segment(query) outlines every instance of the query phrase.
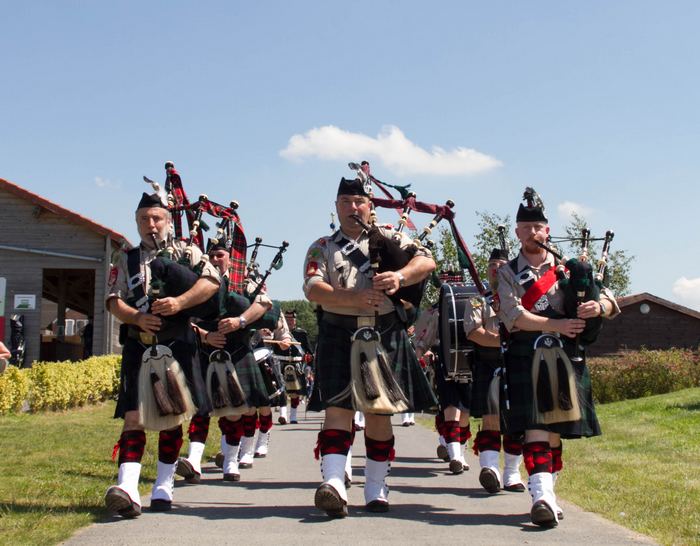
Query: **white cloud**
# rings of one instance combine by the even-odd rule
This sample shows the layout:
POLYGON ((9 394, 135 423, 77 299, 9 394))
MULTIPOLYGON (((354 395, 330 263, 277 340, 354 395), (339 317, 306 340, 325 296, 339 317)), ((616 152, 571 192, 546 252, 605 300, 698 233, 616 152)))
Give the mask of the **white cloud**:
POLYGON ((280 155, 289 160, 300 160, 311 157, 327 160, 358 161, 377 159, 388 169, 399 176, 412 175, 441 175, 448 176, 473 174, 493 169, 503 165, 499 160, 472 149, 459 147, 449 150, 434 146, 428 151, 409 140, 399 128, 391 125, 383 127, 377 138, 358 133, 354 133, 330 125, 311 129, 303 134, 296 134, 291 137, 286 148, 280 151, 280 155))
POLYGON ((116 189, 121 187, 121 182, 114 182, 108 179, 102 177, 96 176, 94 180, 95 185, 99 188, 103 188, 116 189))
POLYGON ((689 279, 685 277, 681 277, 675 281, 672 290, 673 294, 681 300, 680 303, 686 306, 700 310, 700 278, 689 279))
POLYGON ((574 213, 581 217, 586 218, 593 213, 593 209, 581 204, 570 201, 566 201, 561 203, 557 206, 557 210, 560 217, 563 221, 567 222, 571 220, 574 213))

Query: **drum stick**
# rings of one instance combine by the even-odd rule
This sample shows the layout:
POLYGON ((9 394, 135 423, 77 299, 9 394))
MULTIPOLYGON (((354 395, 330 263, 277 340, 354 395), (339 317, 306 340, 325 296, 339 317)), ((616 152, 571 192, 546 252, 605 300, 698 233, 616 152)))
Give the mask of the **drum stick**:
POLYGON ((301 342, 295 341, 281 341, 270 339, 263 339, 263 342, 267 344, 275 344, 279 345, 285 343, 286 343, 290 345, 301 345, 301 342))

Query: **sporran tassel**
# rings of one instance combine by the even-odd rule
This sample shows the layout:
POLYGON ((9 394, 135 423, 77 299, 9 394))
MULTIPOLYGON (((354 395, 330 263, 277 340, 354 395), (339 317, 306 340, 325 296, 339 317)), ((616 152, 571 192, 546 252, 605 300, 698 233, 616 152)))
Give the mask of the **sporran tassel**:
POLYGON ((554 410, 554 401, 552 393, 551 379, 546 361, 543 356, 539 361, 538 368, 537 383, 536 387, 538 411, 541 413, 550 412, 554 410))
POLYGON ((360 352, 360 374, 366 397, 370 400, 376 400, 380 395, 378 386, 375 381, 373 374, 372 374, 367 356, 364 352, 360 352))
POLYGON ((219 409, 226 406, 226 394, 224 390, 223 386, 219 380, 219 375, 215 370, 211 377, 211 388, 212 404, 215 409, 219 409))
POLYGON ((150 373, 150 377, 153 394, 160 415, 163 416, 170 415, 175 413, 173 403, 168 394, 165 386, 156 372, 152 367, 150 373))
POLYGON ((385 360, 384 355, 381 351, 377 350, 376 354, 380 373, 381 373, 382 379, 386 387, 387 394, 392 403, 402 402, 407 403, 407 399, 398 383, 397 382, 391 370, 387 361, 385 360))
POLYGON ((178 415, 186 412, 186 403, 179 384, 175 375, 171 369, 167 367, 166 372, 166 380, 168 393, 173 404, 173 413, 178 415))
POLYGON ((561 410, 570 411, 573 407, 572 398, 570 388, 569 377, 565 363, 560 357, 557 357, 556 365, 557 367, 557 376, 559 389, 558 398, 559 407, 561 410))
POLYGON ((229 394, 229 398, 231 402, 231 406, 235 408, 239 407, 245 404, 245 396, 241 388, 236 379, 231 371, 227 369, 226 372, 226 381, 228 389, 229 394))

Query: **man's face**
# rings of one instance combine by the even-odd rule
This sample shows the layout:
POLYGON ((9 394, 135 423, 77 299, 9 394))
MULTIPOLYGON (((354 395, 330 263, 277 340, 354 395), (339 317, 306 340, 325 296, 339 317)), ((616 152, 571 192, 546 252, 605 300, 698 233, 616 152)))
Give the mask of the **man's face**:
POLYGON ((549 232, 549 226, 543 222, 518 222, 516 226, 515 233, 523 248, 526 252, 535 254, 540 252, 543 250, 534 242, 546 243, 549 232))
POLYGON ((216 267, 220 274, 225 274, 228 270, 230 262, 230 256, 228 252, 222 249, 218 249, 220 250, 215 250, 209 253, 210 262, 216 267))
POLYGON ((285 317, 286 320, 289 328, 290 328, 290 330, 295 328, 296 326, 296 317, 292 316, 293 315, 286 314, 285 317))
POLYGON ((141 240, 151 246, 152 242, 151 234, 155 234, 159 241, 164 241, 167 237, 168 231, 170 227, 170 214, 165 208, 154 207, 150 208, 143 208, 136 211, 136 220, 138 232, 141 240))
POLYGON ((369 222, 371 207, 369 198, 365 196, 353 195, 341 195, 337 197, 336 205, 336 209, 341 226, 344 231, 357 231, 359 227, 357 223, 351 216, 356 215, 360 217, 365 223, 369 222))

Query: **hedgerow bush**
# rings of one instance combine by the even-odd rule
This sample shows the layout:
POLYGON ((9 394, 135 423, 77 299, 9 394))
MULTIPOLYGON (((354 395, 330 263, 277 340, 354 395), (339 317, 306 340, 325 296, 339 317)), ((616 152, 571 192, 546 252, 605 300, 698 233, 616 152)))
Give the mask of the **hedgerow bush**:
POLYGON ((118 388, 121 357, 117 355, 95 356, 81 362, 55 362, 37 363, 30 369, 20 369, 11 366, 0 378, 0 414, 19 411, 27 401, 29 411, 54 410, 62 410, 102 401, 115 396, 118 388))
POLYGON ((697 352, 683 349, 657 350, 643 350, 632 352, 627 352, 607 357, 594 357, 587 360, 591 376, 594 397, 597 402, 604 403, 668 393, 687 388, 700 386, 700 357, 697 352))

